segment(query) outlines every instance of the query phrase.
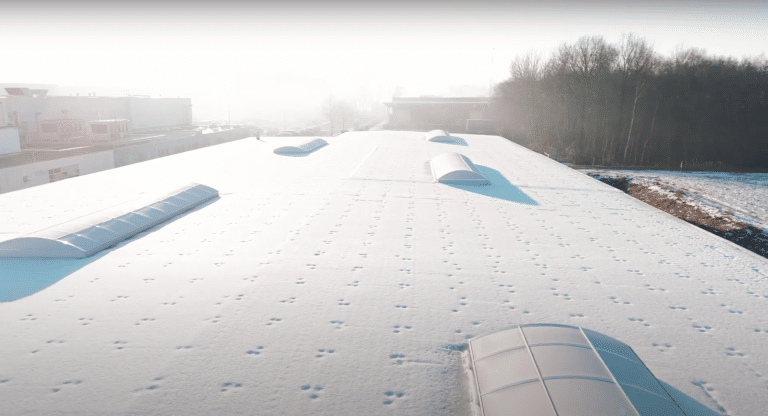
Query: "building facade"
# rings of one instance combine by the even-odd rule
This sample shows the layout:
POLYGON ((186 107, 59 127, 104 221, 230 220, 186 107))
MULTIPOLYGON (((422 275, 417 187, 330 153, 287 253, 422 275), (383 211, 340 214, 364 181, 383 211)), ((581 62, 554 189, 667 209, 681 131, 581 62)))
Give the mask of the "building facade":
POLYGON ((489 99, 480 97, 393 97, 391 102, 383 103, 388 107, 389 121, 386 127, 390 129, 403 129, 426 130, 440 129, 455 132, 467 132, 467 120, 489 119, 489 99))

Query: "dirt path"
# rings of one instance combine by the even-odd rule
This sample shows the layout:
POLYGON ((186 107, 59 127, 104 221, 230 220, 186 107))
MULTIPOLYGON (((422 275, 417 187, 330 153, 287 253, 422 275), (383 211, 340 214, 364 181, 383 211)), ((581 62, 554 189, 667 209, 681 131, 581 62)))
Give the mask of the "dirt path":
POLYGON ((637 183, 626 177, 609 177, 591 174, 589 175, 659 209, 677 217, 762 256, 768 258, 768 235, 758 228, 746 223, 736 220, 729 216, 713 216, 697 207, 684 202, 681 192, 676 190, 674 197, 663 194, 641 184, 637 183))

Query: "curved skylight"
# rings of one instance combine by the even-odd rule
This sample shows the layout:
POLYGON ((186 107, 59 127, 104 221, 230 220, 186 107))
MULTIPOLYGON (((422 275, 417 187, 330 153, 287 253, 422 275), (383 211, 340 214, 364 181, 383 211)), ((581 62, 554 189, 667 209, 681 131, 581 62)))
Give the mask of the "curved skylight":
POLYGON ((52 257, 81 258, 88 257, 150 228, 218 196, 218 191, 208 186, 197 184, 190 184, 167 194, 152 198, 140 204, 133 203, 129 206, 119 207, 84 217, 21 237, 5 241, 0 243, 0 257, 52 257))
POLYGON ((483 416, 509 415, 564 416, 568 415, 685 416, 682 410, 629 346, 599 333, 573 326, 548 324, 535 324, 519 326, 470 340, 470 353, 483 416))
POLYGON ((325 140, 318 138, 303 138, 299 139, 282 139, 281 142, 285 143, 284 145, 277 147, 273 150, 274 153, 279 155, 294 156, 304 156, 328 144, 325 140))
POLYGON ((490 181, 486 178, 469 158, 458 153, 444 153, 433 158, 430 163, 434 177, 438 182, 453 185, 473 185, 477 186, 490 185, 490 181))
POLYGON ((468 145, 466 141, 459 137, 453 136, 448 132, 443 130, 433 130, 424 134, 427 141, 442 143, 453 144, 459 145, 466 146, 468 145))

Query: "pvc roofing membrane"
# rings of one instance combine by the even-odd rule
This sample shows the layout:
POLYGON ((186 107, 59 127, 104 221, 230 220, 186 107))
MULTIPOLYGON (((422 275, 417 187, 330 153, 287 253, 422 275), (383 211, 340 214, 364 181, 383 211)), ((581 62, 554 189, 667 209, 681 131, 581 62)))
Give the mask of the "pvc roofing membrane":
POLYGON ((483 416, 508 415, 552 416, 581 415, 623 415, 641 416, 664 415, 672 416, 685 415, 677 404, 629 346, 605 335, 575 326, 548 324, 521 325, 470 340, 470 352, 483 416))
POLYGON ((137 203, 97 213, 0 243, 0 257, 82 258, 91 256, 102 250, 118 243, 218 196, 218 191, 210 187, 199 184, 189 184, 169 193, 147 199, 137 203))
POLYGON ((272 151, 276 154, 290 156, 302 156, 307 155, 320 148, 328 144, 325 140, 318 138, 302 138, 300 139, 286 139, 287 144, 277 147, 272 151))
POLYGON ((490 185, 490 181, 485 177, 471 160, 467 157, 458 153, 443 153, 433 158, 430 163, 435 180, 441 183, 453 185, 470 185, 479 186, 490 185))

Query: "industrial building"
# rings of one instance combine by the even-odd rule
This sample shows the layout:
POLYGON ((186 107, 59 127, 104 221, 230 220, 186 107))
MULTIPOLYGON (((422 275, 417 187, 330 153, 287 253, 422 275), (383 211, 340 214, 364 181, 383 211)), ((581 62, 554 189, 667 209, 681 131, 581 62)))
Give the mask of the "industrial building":
POLYGON ((249 128, 220 128, 196 127, 192 123, 190 98, 155 98, 131 96, 117 97, 99 97, 94 95, 74 96, 49 96, 47 88, 5 87, 6 96, 0 96, 0 194, 179 153, 248 137, 253 134, 249 128))
POLYGON ((455 132, 488 134, 493 132, 493 122, 490 118, 490 102, 488 98, 476 97, 443 97, 423 96, 421 97, 393 97, 391 102, 384 103, 388 108, 389 120, 386 128, 401 130, 428 130, 439 129, 455 132))
POLYGON ((191 98, 153 98, 142 96, 103 97, 90 95, 86 96, 49 96, 47 90, 16 87, 5 87, 5 96, 0 96, 0 127, 9 126, 17 128, 22 145, 28 143, 63 140, 74 141, 119 141, 127 134, 138 134, 160 128, 187 126, 192 125, 191 98), (119 131, 113 131, 114 127, 118 127, 119 131), (103 121, 112 120, 112 124, 103 121), (111 130, 107 134, 105 128, 111 130))

